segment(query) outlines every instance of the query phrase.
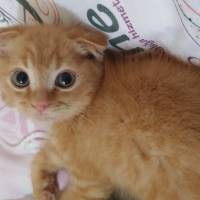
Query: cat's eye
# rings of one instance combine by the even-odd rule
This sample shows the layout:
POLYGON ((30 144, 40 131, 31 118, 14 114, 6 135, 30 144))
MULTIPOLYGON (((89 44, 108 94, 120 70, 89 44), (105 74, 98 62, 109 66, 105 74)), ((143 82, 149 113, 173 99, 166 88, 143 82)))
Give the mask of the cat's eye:
POLYGON ((66 89, 74 85, 76 78, 75 74, 72 72, 68 71, 64 71, 57 75, 55 82, 56 87, 63 88, 61 89, 66 89))
POLYGON ((11 81, 14 86, 18 88, 24 88, 28 86, 29 84, 29 78, 26 72, 22 71, 16 71, 12 74, 11 79, 11 81))

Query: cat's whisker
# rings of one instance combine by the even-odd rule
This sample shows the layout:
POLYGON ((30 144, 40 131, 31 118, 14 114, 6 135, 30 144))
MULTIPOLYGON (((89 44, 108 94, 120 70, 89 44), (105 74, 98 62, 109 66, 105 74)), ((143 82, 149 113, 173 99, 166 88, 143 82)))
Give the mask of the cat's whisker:
POLYGON ((60 111, 58 112, 66 111, 66 109, 69 109, 70 105, 65 102, 61 101, 58 101, 58 103, 55 107, 54 105, 53 111, 60 111))

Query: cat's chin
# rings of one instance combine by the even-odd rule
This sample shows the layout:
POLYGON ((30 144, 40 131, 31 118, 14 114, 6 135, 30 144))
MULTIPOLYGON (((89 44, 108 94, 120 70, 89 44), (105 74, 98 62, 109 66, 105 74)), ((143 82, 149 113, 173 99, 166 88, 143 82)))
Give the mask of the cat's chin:
POLYGON ((51 122, 51 123, 55 121, 58 121, 59 119, 55 117, 44 115, 35 115, 31 117, 33 118, 32 119, 35 121, 42 122, 51 122))
POLYGON ((55 122, 62 121, 64 119, 68 119, 68 117, 66 116, 61 115, 57 114, 59 115, 54 114, 50 115, 52 114, 36 114, 29 116, 33 119, 32 120, 38 123, 40 123, 51 124, 55 122))

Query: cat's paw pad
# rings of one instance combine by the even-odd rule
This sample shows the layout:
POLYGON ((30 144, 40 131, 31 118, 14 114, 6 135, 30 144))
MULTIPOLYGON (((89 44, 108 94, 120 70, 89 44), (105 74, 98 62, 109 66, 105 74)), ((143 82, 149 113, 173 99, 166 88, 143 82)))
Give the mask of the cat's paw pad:
POLYGON ((42 200, 56 200, 56 195, 48 191, 44 191, 42 194, 42 200))

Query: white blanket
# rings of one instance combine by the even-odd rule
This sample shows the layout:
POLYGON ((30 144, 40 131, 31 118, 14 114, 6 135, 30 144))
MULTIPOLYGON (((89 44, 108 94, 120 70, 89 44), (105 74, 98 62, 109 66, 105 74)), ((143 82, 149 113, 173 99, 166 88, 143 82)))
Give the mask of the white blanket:
MULTIPOLYGON (((75 20, 69 14, 67 10, 71 11, 86 23, 102 31, 109 36, 109 46, 122 50, 133 49, 137 52, 149 48, 155 48, 162 47, 166 49, 170 52, 190 62, 196 63, 200 63, 200 0, 103 0, 24 0, 0 0, 0 26, 7 26, 16 24, 31 23, 63 23, 68 24, 75 20)), ((33 153, 36 152, 40 144, 40 138, 45 137, 45 131, 15 111, 10 109, 1 101, 0 106, 0 196, 0 200, 21 198, 26 195, 32 193, 30 177, 30 164, 33 153)))

